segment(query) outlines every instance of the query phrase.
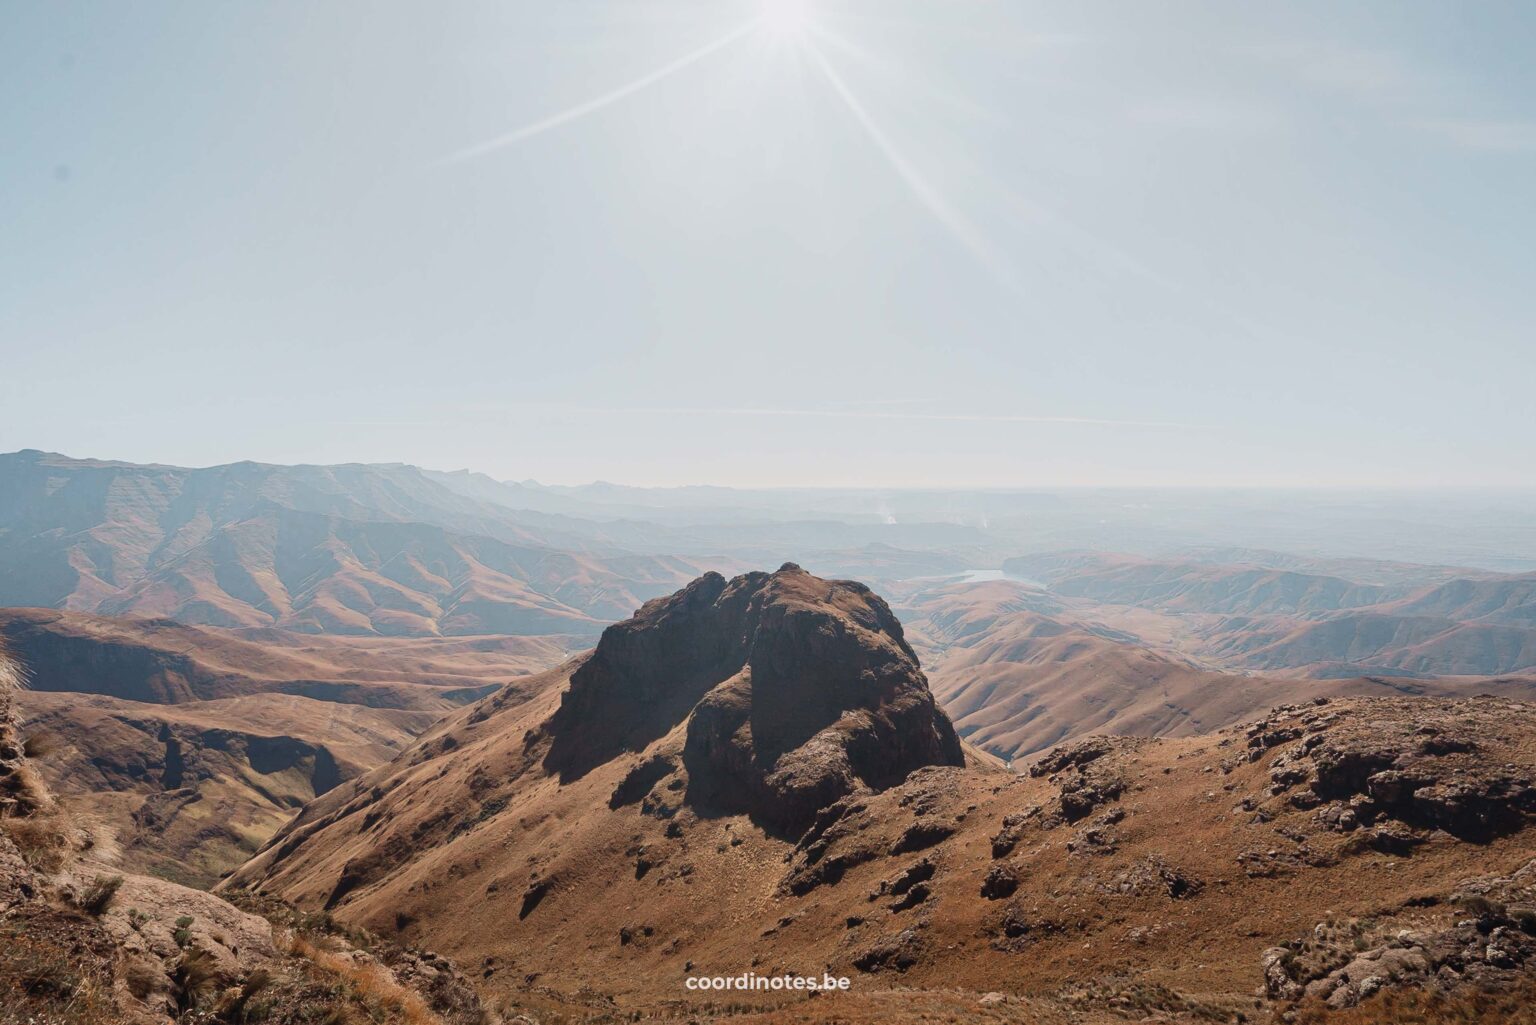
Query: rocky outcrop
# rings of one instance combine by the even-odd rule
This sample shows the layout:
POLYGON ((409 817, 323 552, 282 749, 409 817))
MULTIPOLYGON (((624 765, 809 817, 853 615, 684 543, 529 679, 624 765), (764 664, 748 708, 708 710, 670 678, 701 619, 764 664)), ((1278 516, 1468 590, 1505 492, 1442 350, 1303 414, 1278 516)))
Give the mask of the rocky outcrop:
MULTIPOLYGON (((1046 777, 1060 789, 1055 808, 1047 809, 1041 823, 1048 828, 1061 823, 1075 823, 1085 818, 1100 807, 1119 798, 1125 789, 1125 782, 1108 757, 1112 753, 1133 751, 1139 742, 1130 738, 1096 736, 1049 751, 1030 768, 1029 775, 1035 778, 1046 777)), ((994 842, 994 851, 1010 849, 1006 825, 994 842)))
POLYGON ((1415 987, 1449 993, 1465 987, 1486 991, 1509 989, 1527 978, 1536 961, 1536 860, 1509 876, 1482 876, 1461 882, 1443 905, 1437 898, 1419 902, 1383 919, 1319 923, 1311 935, 1265 951, 1260 961, 1267 995, 1282 1001, 1319 1000, 1334 1008, 1350 1007, 1388 987, 1415 987))
MULTIPOLYGON (((902 628, 884 601, 858 582, 821 580, 788 563, 775 573, 750 573, 730 580, 708 573, 670 597, 650 601, 632 618, 609 628, 588 660, 572 674, 569 689, 547 727, 552 742, 544 764, 568 782, 629 750, 641 750, 686 722, 681 758, 688 779, 688 803, 720 812, 750 814, 770 827, 798 834, 820 810, 851 794, 889 788, 923 765, 963 765, 960 743, 947 717, 937 707, 902 628)), ((613 798, 615 806, 634 801, 664 763, 653 761, 635 771, 613 798)))
POLYGON ((1336 832, 1361 832, 1364 845, 1386 853, 1402 853, 1438 832, 1479 844, 1519 830, 1536 815, 1536 785, 1525 770, 1487 758, 1478 739, 1496 735, 1501 709, 1498 704, 1424 700, 1415 706, 1380 705, 1377 715, 1338 717, 1327 703, 1285 707, 1248 729, 1249 759, 1257 760, 1276 748, 1269 764, 1269 796, 1283 798, 1293 809, 1314 810, 1317 822, 1336 832))
POLYGON ((920 961, 925 948, 925 943, 917 931, 909 928, 892 935, 877 939, 856 953, 852 960, 854 967, 863 972, 872 973, 888 970, 904 972, 920 961))
POLYGON ((994 865, 989 869, 983 881, 980 891, 980 896, 988 900, 997 900, 1012 896, 1019 886, 1019 873, 1016 867, 1006 863, 994 865))

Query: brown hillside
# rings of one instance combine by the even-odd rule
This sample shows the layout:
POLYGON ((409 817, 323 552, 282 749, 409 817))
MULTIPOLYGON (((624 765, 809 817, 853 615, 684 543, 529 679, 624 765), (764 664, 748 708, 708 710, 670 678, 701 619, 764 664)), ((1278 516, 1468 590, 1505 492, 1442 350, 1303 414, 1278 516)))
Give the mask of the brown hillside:
POLYGON ((30 722, 27 729, 49 753, 34 764, 72 813, 96 823, 122 852, 122 867, 204 887, 243 862, 310 800, 389 760, 444 712, 559 660, 563 649, 553 640, 526 638, 389 639, 315 637, 265 629, 240 634, 155 620, 116 619, 48 610, 2 610, 0 641, 8 640, 30 682, 18 703, 30 722))
POLYGON ((1095 552, 1067 551, 1009 559, 1003 566, 1018 576, 1041 583, 1041 601, 1054 602, 1072 621, 1105 623, 1207 668, 1283 673, 1327 679, 1382 675, 1426 678, 1517 673, 1536 669, 1535 576, 1355 560, 1341 563, 1289 559, 1300 568, 1188 560, 1163 560, 1095 552), (1322 570, 1351 573, 1353 579, 1322 570))
POLYGON ((240 908, 212 895, 160 879, 120 872, 117 848, 95 822, 76 815, 37 778, 32 762, 37 743, 23 743, 12 701, 23 674, 0 647, 0 1025, 247 1025, 258 1022, 310 1023, 399 1022, 414 1025, 498 1025, 500 1017, 483 1006, 465 978, 446 960, 430 952, 402 950, 359 933, 344 934, 323 918, 301 915, 272 900, 244 901, 240 908))
MULTIPOLYGON (((1305 993, 1343 1005, 1367 995, 1333 973, 1357 956, 1379 965, 1414 951, 1400 976, 1457 988, 1519 975, 1536 946, 1507 943, 1495 959, 1445 954, 1463 892, 1519 889, 1513 875, 1536 857, 1536 836, 1527 827, 1536 807, 1536 707, 1500 699, 1321 699, 1215 735, 1157 740, 1093 739, 1048 753, 1020 777, 983 764, 921 767, 896 786, 865 785, 826 806, 802 834, 782 834, 757 806, 732 808, 699 799, 687 745, 704 700, 664 732, 595 732, 571 773, 554 749, 568 716, 598 724, 602 697, 662 712, 673 683, 690 695, 717 692, 687 671, 732 661, 669 617, 716 608, 729 590, 712 581, 637 616, 605 654, 604 686, 574 684, 587 659, 456 714, 388 766, 317 801, 229 884, 262 887, 350 922, 439 947, 481 970, 482 988, 538 1015, 723 1010, 734 994, 713 1001, 683 987, 690 975, 829 971, 852 976, 854 992, 807 1006, 805 997, 746 998, 747 1004, 802 1001, 786 1020, 915 1020, 932 1011, 965 1020, 1098 1020, 1127 1007, 1185 1020, 1280 1012, 1305 993), (908 1002, 881 1002, 894 985, 928 991, 908 1002), (685 638, 698 660, 662 642, 685 638)), ((865 617, 886 646, 901 650, 871 602, 839 609, 837 587, 801 576, 790 590, 827 620, 865 617)), ((850 734, 833 725, 831 758, 815 743, 789 750, 815 770, 851 754, 850 734)), ((705 763, 759 779, 750 757, 705 763)), ((771 678, 789 688, 803 678, 795 671, 771 678)))
POLYGON ((1067 552, 1007 560, 1005 568, 1020 576, 1048 583, 1054 593, 1067 597, 1086 598, 1109 604, 1140 605, 1173 611, 1252 615, 1265 614, 1305 614, 1371 605, 1406 594, 1406 587, 1359 583, 1333 575, 1250 565, 1229 565, 1179 560, 1159 560, 1107 553, 1067 552))
POLYGON ((546 668, 565 657, 561 638, 486 637, 468 638, 397 638, 319 637, 270 629, 239 631, 190 626, 166 620, 107 617, 45 609, 0 609, 0 637, 28 670, 30 690, 97 693, 133 701, 170 704, 279 692, 343 703, 442 712, 492 692, 510 678, 546 668))
POLYGON ((177 705, 142 704, 98 695, 25 692, 18 701, 29 735, 43 738, 48 753, 35 762, 45 781, 71 811, 110 830, 125 869, 206 888, 243 862, 306 803, 391 758, 437 718, 434 713, 370 708, 273 693, 177 705))
POLYGON ((1272 619, 1225 622, 1206 637, 1206 649, 1211 657, 1257 670, 1295 669, 1317 677, 1351 676, 1363 671, 1404 676, 1491 675, 1536 671, 1536 628, 1360 611, 1338 614, 1313 622, 1272 619))
MULTIPOLYGON (((1308 700, 1317 696, 1468 695, 1486 690, 1525 700, 1536 699, 1536 689, 1529 680, 1499 679, 1359 677, 1317 680, 1300 671, 1262 675, 1199 663, 1179 653, 1165 637, 1162 646, 1130 632, 1130 628, 1146 629, 1145 620, 1063 600, 1014 580, 932 588, 908 597, 903 608, 912 638, 924 656, 934 692, 965 739, 1003 757, 1022 759, 1056 744, 1097 732, 1135 736, 1191 736, 1250 718, 1277 704, 1308 700), (1106 619, 1128 629, 1110 627, 1106 619)), ((1163 625, 1153 620, 1152 635, 1163 625)))

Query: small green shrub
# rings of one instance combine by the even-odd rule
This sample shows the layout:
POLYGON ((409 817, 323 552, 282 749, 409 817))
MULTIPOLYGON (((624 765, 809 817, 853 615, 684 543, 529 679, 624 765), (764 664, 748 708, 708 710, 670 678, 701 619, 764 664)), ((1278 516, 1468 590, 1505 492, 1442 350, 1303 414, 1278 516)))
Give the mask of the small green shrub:
POLYGON ((105 912, 125 880, 121 876, 97 877, 78 899, 78 906, 89 914, 98 916, 105 912))
POLYGON ((173 933, 173 940, 181 947, 185 948, 191 940, 190 928, 194 921, 193 916, 181 916, 175 920, 175 929, 173 933))

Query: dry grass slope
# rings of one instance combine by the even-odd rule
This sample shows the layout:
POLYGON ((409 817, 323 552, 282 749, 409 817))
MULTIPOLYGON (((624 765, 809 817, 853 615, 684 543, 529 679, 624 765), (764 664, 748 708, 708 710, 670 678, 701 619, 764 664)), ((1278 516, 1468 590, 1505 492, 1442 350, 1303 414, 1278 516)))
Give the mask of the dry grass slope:
MULTIPOLYGON (((1308 1000, 1329 999, 1343 1011, 1381 996, 1339 974, 1390 964, 1422 965, 1451 992, 1522 974, 1536 964, 1536 939, 1518 940, 1519 922, 1488 921, 1508 942, 1458 945, 1456 892, 1524 886, 1536 849, 1536 707, 1507 699, 1336 698, 1284 708, 1256 723, 1190 737, 1093 739, 1054 750, 1017 777, 971 758, 966 767, 923 767, 889 790, 860 789, 823 808, 805 834, 787 840, 750 814, 693 802, 692 766, 683 754, 698 708, 583 763, 582 773, 563 776, 550 762, 550 722, 572 669, 566 666, 524 701, 489 699, 448 719, 391 764, 314 807, 236 876, 344 921, 435 948, 481 969, 484 992, 543 1017, 727 1013, 683 987, 694 974, 849 974, 854 992, 815 1003, 745 997, 778 1020, 866 1019, 880 1007, 888 1020, 1106 1020, 1154 1013, 1170 1020, 1201 1021, 1305 1010, 1308 1000), (897 1009, 878 995, 902 986, 924 993, 897 1009), (1305 950, 1290 962, 1273 950, 1305 950)), ((610 661, 604 671, 622 684, 630 679, 625 664, 610 661)), ((686 659, 662 675, 686 680, 686 659)), ((659 637, 641 628, 636 645, 659 637)))

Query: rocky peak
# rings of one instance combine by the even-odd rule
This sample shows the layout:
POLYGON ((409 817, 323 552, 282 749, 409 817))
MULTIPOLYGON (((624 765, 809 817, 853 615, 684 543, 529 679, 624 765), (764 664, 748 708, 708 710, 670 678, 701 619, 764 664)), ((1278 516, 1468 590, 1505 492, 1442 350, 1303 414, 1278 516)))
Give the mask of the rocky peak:
POLYGON ((686 722, 682 760, 688 772, 690 801, 725 811, 746 811, 784 829, 800 828, 822 807, 855 791, 890 787, 921 766, 963 764, 959 741, 947 717, 937 708, 914 654, 886 603, 861 583, 821 580, 789 562, 774 573, 753 572, 729 580, 710 572, 671 596, 650 601, 632 618, 607 628, 592 656, 573 674, 560 708, 547 725, 553 741, 545 765, 569 781, 627 751, 640 751, 686 722))

